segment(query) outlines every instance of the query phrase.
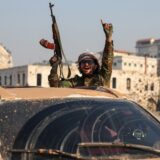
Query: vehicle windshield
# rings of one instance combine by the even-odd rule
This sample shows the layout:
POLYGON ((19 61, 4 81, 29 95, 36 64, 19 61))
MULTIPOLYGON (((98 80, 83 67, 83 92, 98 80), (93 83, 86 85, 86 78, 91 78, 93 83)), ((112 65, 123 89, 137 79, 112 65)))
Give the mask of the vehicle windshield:
POLYGON ((87 117, 84 119, 80 125, 80 134, 83 142, 115 142, 119 141, 124 143, 137 144, 141 144, 147 146, 152 146, 150 147, 157 145, 160 140, 160 125, 157 121, 141 108, 136 105, 137 104, 120 101, 118 102, 113 102, 112 102, 101 104, 101 106, 93 107, 89 110, 87 117))
MULTIPOLYGON (((77 151, 78 145, 80 143, 92 142, 90 143, 107 143, 109 142, 114 143, 133 144, 153 147, 156 149, 160 149, 160 123, 146 111, 135 103, 130 102, 126 100, 104 99, 92 99, 82 99, 68 100, 64 103, 57 104, 49 107, 43 110, 28 121, 20 133, 15 142, 14 147, 17 148, 21 146, 25 146, 25 149, 29 149, 32 150, 41 148, 48 149, 54 149, 68 153, 73 153, 74 155, 77 151), (25 137, 23 139, 20 137, 25 137)), ((31 154, 29 159, 36 159, 36 157, 31 154)))

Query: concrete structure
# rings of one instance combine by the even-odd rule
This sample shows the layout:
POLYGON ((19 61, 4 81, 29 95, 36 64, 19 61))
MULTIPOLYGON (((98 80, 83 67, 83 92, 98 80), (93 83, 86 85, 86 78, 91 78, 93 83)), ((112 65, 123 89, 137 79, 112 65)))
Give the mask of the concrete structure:
POLYGON ((127 54, 117 56, 115 52, 115 55, 113 65, 113 69, 116 70, 118 69, 119 70, 135 72, 140 72, 138 73, 142 74, 157 75, 157 59, 153 58, 146 57, 142 57, 133 55, 125 55, 127 54))
POLYGON ((147 39, 138 40, 136 43, 136 51, 138 55, 148 56, 156 58, 160 58, 160 39, 149 38, 147 39))
POLYGON ((160 89, 160 78, 157 73, 158 67, 158 60, 155 58, 146 57, 138 56, 131 54, 123 52, 118 52, 118 50, 115 54, 113 65, 113 69, 111 81, 111 88, 114 88, 129 95, 130 95, 131 98, 137 102, 142 104, 151 109, 156 110, 156 108, 155 104, 158 100, 158 97, 160 89))
POLYGON ((1 44, 0 45, 0 69, 5 68, 9 68, 13 66, 12 57, 11 53, 1 44))
MULTIPOLYGON (((31 65, 19 66, 10 68, 0 69, 0 86, 7 87, 23 87, 34 86, 45 87, 49 87, 48 80, 48 76, 50 72, 51 66, 46 64, 34 64, 36 65, 31 65)), ((79 72, 77 69, 77 68, 76 64, 72 64, 71 67, 71 73, 72 73, 71 77, 72 77, 76 74, 79 74, 79 72)), ((68 72, 68 68, 65 64, 63 68, 64 76, 67 77, 68 72)))
POLYGON ((47 80, 50 70, 50 66, 44 65, 26 65, 24 66, 20 66, 4 69, 0 69, 0 85, 5 87, 6 86, 12 87, 15 86, 19 86, 17 87, 24 86, 33 86, 48 87, 48 78, 47 80))

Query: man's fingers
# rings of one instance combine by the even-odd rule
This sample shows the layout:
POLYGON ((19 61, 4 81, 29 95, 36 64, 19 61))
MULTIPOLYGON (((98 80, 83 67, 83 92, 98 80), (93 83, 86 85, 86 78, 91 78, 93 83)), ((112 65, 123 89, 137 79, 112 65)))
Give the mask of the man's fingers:
POLYGON ((101 23, 103 26, 104 23, 102 19, 101 18, 101 23))
POLYGON ((102 19, 101 18, 101 23, 103 27, 107 29, 112 28, 112 24, 110 23, 104 23, 102 19))
POLYGON ((41 44, 43 44, 45 40, 43 39, 42 39, 38 42, 41 44))
POLYGON ((113 27, 111 23, 108 25, 111 27, 113 27))

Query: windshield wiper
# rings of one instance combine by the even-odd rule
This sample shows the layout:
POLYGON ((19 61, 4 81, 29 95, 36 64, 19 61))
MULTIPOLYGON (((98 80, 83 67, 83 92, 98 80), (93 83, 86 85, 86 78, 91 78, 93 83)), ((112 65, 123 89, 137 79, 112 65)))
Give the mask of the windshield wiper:
MULTIPOLYGON (((129 144, 121 142, 107 143, 91 142, 93 143, 82 143, 78 144, 78 149, 76 154, 75 152, 75 154, 62 151, 54 149, 32 149, 34 150, 28 149, 13 149, 9 150, 9 152, 14 153, 23 153, 30 154, 45 155, 54 156, 62 158, 68 158, 76 160, 86 160, 86 158, 81 155, 81 151, 79 151, 83 148, 85 150, 89 150, 93 148, 105 148, 118 147, 127 148, 131 150, 138 150, 144 152, 148 153, 146 154, 151 154, 160 156, 160 150, 147 146, 140 145, 134 144, 129 144)), ((94 157, 94 155, 91 156, 94 157)))
POLYGON ((149 152, 153 154, 157 154, 160 155, 160 149, 157 149, 153 147, 147 146, 136 144, 132 144, 120 142, 114 142, 110 143, 102 142, 98 143, 100 142, 93 142, 91 143, 81 143, 77 146, 82 147, 86 147, 84 148, 88 147, 86 148, 95 147, 122 147, 131 149, 135 149, 143 151, 149 152))
POLYGON ((12 149, 7 151, 10 151, 8 152, 15 153, 22 153, 31 154, 33 153, 39 155, 45 155, 56 156, 60 156, 64 158, 69 158, 74 159, 83 160, 82 158, 78 158, 76 154, 68 153, 69 152, 64 152, 59 150, 51 149, 32 149, 34 150, 28 149, 12 149))

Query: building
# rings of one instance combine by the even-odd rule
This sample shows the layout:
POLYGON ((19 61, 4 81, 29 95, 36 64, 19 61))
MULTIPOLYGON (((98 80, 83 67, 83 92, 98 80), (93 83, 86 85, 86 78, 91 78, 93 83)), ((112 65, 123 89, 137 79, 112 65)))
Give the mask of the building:
POLYGON ((22 87, 33 86, 46 87, 50 86, 48 84, 48 78, 47 80, 50 70, 50 66, 48 65, 26 65, 24 66, 20 66, 9 68, 4 69, 0 69, 0 85, 4 87, 22 87))
POLYGON ((138 72, 138 73, 152 76, 153 75, 157 76, 157 70, 158 62, 156 58, 154 58, 143 56, 137 56, 133 54, 126 54, 125 52, 117 51, 114 55, 113 69, 116 70, 121 70, 131 72, 138 72))
MULTIPOLYGON (((7 87, 37 87, 35 86, 42 87, 49 87, 48 80, 48 76, 50 72, 51 66, 46 64, 35 64, 31 65, 28 65, 20 66, 9 68, 0 69, 0 86, 7 87)), ((77 69, 77 68, 76 64, 72 64, 71 67, 71 73, 72 73, 71 77, 72 77, 76 74, 79 74, 79 72, 77 69)), ((63 72, 65 77, 67 77, 68 71, 68 67, 65 65, 63 68, 63 72)), ((60 72, 59 70, 58 72, 60 72)))
POLYGON ((6 49, 1 43, 0 46, 0 69, 5 68, 9 68, 13 66, 12 57, 11 52, 6 49))
POLYGON ((156 58, 160 58, 160 39, 149 38, 147 39, 138 40, 136 43, 136 53, 139 55, 147 56, 156 58))
POLYGON ((158 63, 157 68, 157 73, 159 77, 160 75, 160 39, 149 38, 147 39, 138 40, 136 43, 136 51, 138 52, 136 52, 138 56, 152 57, 157 58, 158 63))
POLYGON ((118 51, 116 51, 115 54, 113 65, 113 70, 111 80, 111 88, 113 88, 129 95, 132 99, 141 104, 151 109, 156 110, 156 108, 155 104, 158 100, 158 97, 160 89, 160 78, 157 73, 158 67, 158 60, 155 58, 141 56, 137 56, 129 53, 118 51))

